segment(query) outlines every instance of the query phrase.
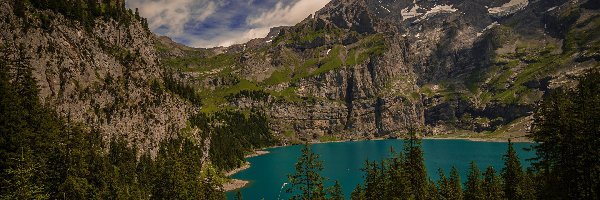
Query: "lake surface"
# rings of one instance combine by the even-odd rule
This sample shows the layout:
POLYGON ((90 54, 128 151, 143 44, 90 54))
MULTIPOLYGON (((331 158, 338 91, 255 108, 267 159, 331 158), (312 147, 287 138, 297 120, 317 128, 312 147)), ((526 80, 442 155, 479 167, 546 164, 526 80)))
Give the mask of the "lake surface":
MULTIPOLYGON (((315 153, 319 154, 325 168, 321 175, 330 179, 332 181, 327 181, 327 185, 332 185, 333 180, 339 180, 346 198, 349 198, 350 194, 357 184, 362 184, 363 173, 360 169, 364 166, 365 160, 381 160, 391 156, 390 147, 394 148, 397 152, 402 150, 403 140, 376 140, 374 141, 365 141, 313 144, 312 148, 315 153)), ((447 175, 453 165, 461 172, 461 180, 465 182, 470 162, 474 160, 482 171, 489 166, 494 167, 498 173, 503 167, 502 155, 507 151, 507 143, 499 142, 478 142, 463 140, 450 140, 424 139, 422 143, 426 167, 429 175, 434 180, 438 179, 438 168, 443 169, 447 175)), ((288 199, 290 195, 281 190, 283 183, 288 182, 287 175, 294 172, 294 165, 299 157, 302 146, 298 145, 268 149, 269 154, 250 158, 251 167, 232 176, 233 178, 251 181, 246 187, 241 189, 244 199, 249 200, 270 199, 278 199, 279 194, 281 199, 288 199)), ((535 152, 523 150, 530 147, 532 143, 513 143, 524 167, 531 166, 525 159, 534 158, 535 152)), ((227 193, 228 199, 233 199, 235 191, 227 193)))

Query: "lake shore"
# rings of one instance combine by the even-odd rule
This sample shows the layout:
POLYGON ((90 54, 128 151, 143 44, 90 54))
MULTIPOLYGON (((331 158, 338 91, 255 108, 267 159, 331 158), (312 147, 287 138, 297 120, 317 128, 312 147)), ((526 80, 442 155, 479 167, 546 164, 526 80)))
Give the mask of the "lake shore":
MULTIPOLYGON (((420 139, 446 140, 465 140, 477 142, 507 142, 509 138, 513 142, 532 142, 532 140, 525 135, 517 137, 506 138, 502 137, 479 137, 479 135, 463 135, 447 134, 449 135, 427 136, 420 139)), ((225 192, 236 190, 244 187, 250 182, 246 180, 231 179, 228 183, 223 184, 223 188, 225 192)), ((353 140, 347 140, 325 141, 311 141, 310 144, 336 143, 343 142, 361 141, 370 140, 385 140, 390 138, 371 138, 373 139, 353 140)), ((228 177, 247 169, 251 167, 250 163, 246 162, 245 164, 240 167, 224 173, 228 177)), ((264 149, 257 150, 253 153, 245 156, 245 158, 249 158, 257 156, 264 155, 271 152, 265 150, 266 148, 262 148, 264 149)), ((284 146, 273 146, 268 148, 273 148, 282 147, 284 146)), ((289 145, 283 145, 286 146, 291 146, 289 145)))
POLYGON ((526 137, 505 138, 495 138, 475 137, 448 137, 440 136, 442 137, 435 136, 433 137, 423 137, 422 139, 446 140, 465 140, 477 142, 508 142, 509 138, 512 142, 533 142, 530 138, 526 137))
MULTIPOLYGON (((230 179, 230 181, 224 184, 223 185, 223 190, 227 192, 228 191, 236 190, 245 187, 249 182, 250 181, 235 179, 230 179)), ((226 175, 225 176, 229 177, 239 172, 247 169, 251 166, 249 162, 246 162, 240 167, 224 173, 226 175)), ((266 154, 270 152, 263 149, 264 150, 257 150, 253 153, 245 156, 245 158, 249 158, 266 154)))

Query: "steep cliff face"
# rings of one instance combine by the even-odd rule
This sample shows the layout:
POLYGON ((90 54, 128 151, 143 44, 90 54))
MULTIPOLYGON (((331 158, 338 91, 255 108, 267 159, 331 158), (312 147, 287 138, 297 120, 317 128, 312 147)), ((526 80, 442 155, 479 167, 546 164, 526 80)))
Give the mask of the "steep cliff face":
POLYGON ((118 22, 114 20, 96 19, 91 28, 87 30, 80 22, 67 19, 62 15, 48 10, 29 9, 23 17, 14 15, 10 2, 0 1, 0 42, 2 49, 0 56, 10 61, 23 61, 25 66, 31 66, 40 90, 40 97, 45 103, 54 108, 71 123, 81 123, 94 130, 99 131, 107 139, 117 136, 124 138, 139 148, 156 153, 158 142, 173 135, 186 126, 189 116, 197 111, 192 105, 169 93, 151 89, 152 81, 162 82, 162 72, 154 45, 155 36, 144 28, 138 19, 130 23, 118 22))
POLYGON ((274 28, 267 38, 256 39, 244 44, 223 48, 189 50, 175 57, 167 58, 169 67, 179 71, 183 80, 197 84, 200 90, 211 94, 204 97, 207 103, 202 111, 211 112, 217 108, 238 109, 262 108, 269 114, 272 129, 287 139, 371 138, 405 133, 409 128, 422 128, 428 134, 446 134, 461 131, 502 133, 507 131, 525 133, 530 121, 529 116, 544 93, 553 88, 572 84, 573 77, 590 68, 598 67, 598 10, 587 1, 539 1, 517 0, 489 1, 408 1, 333 0, 324 8, 295 26, 274 28), (260 91, 267 97, 257 98, 249 93, 240 91, 260 91))

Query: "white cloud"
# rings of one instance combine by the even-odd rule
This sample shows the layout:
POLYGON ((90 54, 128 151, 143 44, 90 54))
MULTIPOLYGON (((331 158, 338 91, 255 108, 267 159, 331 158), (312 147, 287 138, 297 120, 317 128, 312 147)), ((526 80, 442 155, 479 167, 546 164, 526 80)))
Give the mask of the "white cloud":
POLYGON ((313 14, 317 11, 325 6, 330 0, 298 0, 295 4, 286 6, 280 2, 276 4, 275 8, 256 17, 249 19, 248 22, 249 24, 256 25, 264 27, 270 27, 286 25, 291 25, 299 22, 311 14, 313 14))
POLYGON ((205 39, 192 36, 189 36, 190 42, 189 46, 200 47, 211 47, 222 46, 226 47, 234 44, 238 44, 243 43, 255 38, 260 38, 265 37, 268 33, 270 29, 269 27, 265 28, 255 28, 247 30, 227 30, 227 32, 223 32, 217 36, 213 38, 205 39))
POLYGON ((252 39, 266 37, 271 27, 289 25, 294 25, 326 5, 331 0, 301 0, 281 1, 269 4, 267 8, 258 6, 258 1, 252 0, 236 2, 235 0, 127 0, 127 5, 131 8, 139 8, 140 14, 148 19, 150 29, 156 32, 170 37, 178 41, 194 47, 204 47, 227 46, 246 42, 252 39), (242 23, 242 26, 230 26, 233 20, 240 20, 232 16, 241 14, 245 15, 245 21, 232 23, 242 23), (208 19, 210 26, 200 26, 208 19))
POLYGON ((207 0, 130 0, 127 2, 129 7, 138 8, 141 15, 148 19, 150 29, 155 30, 160 28, 167 30, 163 34, 170 36, 179 36, 184 34, 185 30, 185 24, 191 21, 201 22, 216 12, 218 2, 207 0))

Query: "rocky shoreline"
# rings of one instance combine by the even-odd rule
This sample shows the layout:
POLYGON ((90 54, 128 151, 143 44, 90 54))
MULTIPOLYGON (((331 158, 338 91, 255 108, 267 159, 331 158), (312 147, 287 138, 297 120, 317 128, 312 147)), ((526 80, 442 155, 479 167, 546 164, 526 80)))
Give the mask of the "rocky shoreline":
MULTIPOLYGON (((223 185, 223 190, 226 191, 230 191, 239 189, 245 187, 249 182, 250 181, 235 179, 230 179, 230 181, 224 184, 223 185)), ((225 173, 226 176, 229 177, 239 172, 247 169, 251 166, 249 162, 244 163, 241 167, 232 170, 225 173)), ((270 151, 262 150, 257 150, 252 154, 246 155, 245 158, 249 158, 262 155, 270 153, 268 152, 270 151)))

